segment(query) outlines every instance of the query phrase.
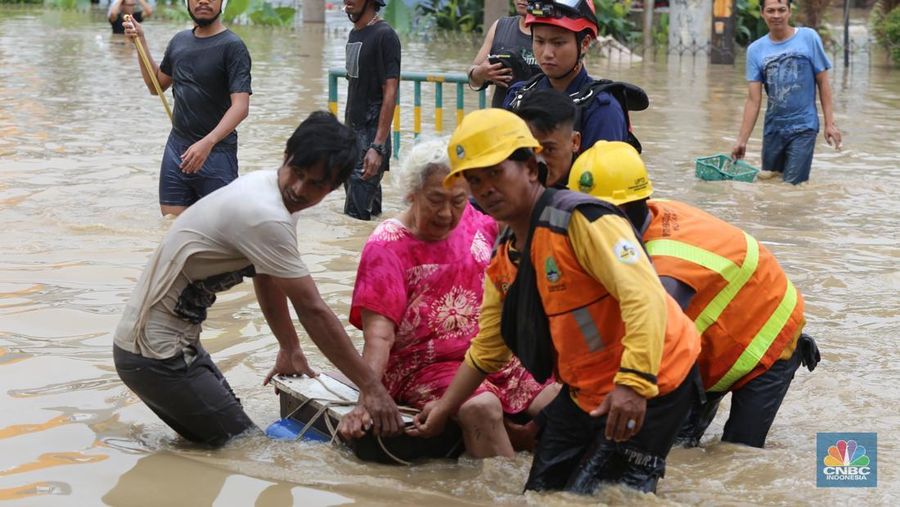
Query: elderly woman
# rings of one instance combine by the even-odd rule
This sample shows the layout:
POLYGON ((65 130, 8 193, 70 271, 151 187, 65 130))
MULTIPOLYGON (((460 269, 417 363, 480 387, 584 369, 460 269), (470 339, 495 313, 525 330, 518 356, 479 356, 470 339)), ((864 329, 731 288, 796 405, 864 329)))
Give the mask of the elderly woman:
MULTIPOLYGON (((398 403, 421 409, 427 402, 438 399, 448 387, 477 331, 485 270, 498 229, 492 218, 479 212, 469 203, 466 182, 460 177, 450 189, 441 184, 449 169, 445 139, 422 142, 413 148, 401 168, 408 208, 398 216, 381 223, 368 239, 361 256, 351 307, 350 322, 363 331, 365 341, 363 357, 398 403)), ((546 386, 536 382, 517 360, 503 370, 488 376, 472 397, 461 406, 457 416, 467 451, 472 457, 511 456, 514 450, 504 423, 504 415, 535 414, 555 395, 556 387, 551 387, 540 397, 546 386)), ((369 420, 363 409, 357 409, 342 421, 341 432, 346 437, 360 437, 369 420)))

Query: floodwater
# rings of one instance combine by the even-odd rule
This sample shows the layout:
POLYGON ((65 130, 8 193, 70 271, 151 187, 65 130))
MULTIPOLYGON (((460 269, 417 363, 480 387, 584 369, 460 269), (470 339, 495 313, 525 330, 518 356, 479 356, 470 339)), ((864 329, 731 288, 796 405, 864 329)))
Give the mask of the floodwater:
MULTIPOLYGON (((807 301, 808 331, 818 339, 824 359, 814 373, 799 370, 763 451, 719 443, 723 417, 717 419, 700 449, 674 450, 657 498, 611 488, 590 499, 561 494, 520 496, 531 457, 432 463, 410 468, 369 465, 326 445, 274 442, 261 437, 244 438, 216 452, 190 448, 122 386, 111 363, 111 333, 141 268, 170 223, 157 215, 157 173, 168 126, 159 100, 145 92, 132 46, 110 35, 102 14, 4 8, 0 11, 0 338, 0 499, 28 505, 422 505, 708 504, 898 504, 899 367, 900 297, 897 189, 900 185, 900 73, 884 68, 880 58, 857 55, 849 72, 839 65, 833 75, 836 119, 845 137, 845 150, 837 154, 820 140, 810 183, 796 188, 774 181, 754 183, 705 183, 693 178, 693 158, 729 149, 738 128, 744 93, 742 65, 714 67, 688 56, 626 64, 590 56, 591 73, 639 83, 650 92, 652 109, 633 115, 658 194, 691 202, 748 230, 773 250, 807 301), (874 489, 816 489, 816 432, 853 431, 878 433, 878 487, 874 489)), ((278 166, 286 137, 306 114, 327 104, 325 68, 342 65, 347 22, 334 14, 328 24, 284 30, 238 28, 253 56, 253 89, 250 117, 239 127, 241 173, 278 166)), ((278 418, 278 398, 260 384, 277 351, 247 282, 221 296, 205 325, 202 339, 261 428, 278 418)), ((327 302, 345 321, 360 247, 375 224, 355 222, 340 214, 342 199, 337 191, 321 205, 303 213, 300 223, 301 249, 327 302)), ((404 45, 405 70, 463 70, 476 49, 470 42, 416 41, 404 45)), ((152 51, 159 58, 168 39, 184 25, 153 20, 146 24, 152 51)), ((318 369, 329 366, 305 336, 305 350, 318 369)), ((387 216, 401 208, 397 190, 387 190, 387 216)), ((759 164, 759 128, 751 144, 751 162, 759 164)), ((425 85, 425 119, 430 117, 431 90, 425 85)), ((406 131, 411 130, 411 107, 402 112, 406 131)), ((403 85, 404 103, 410 104, 412 86, 403 85)), ((454 116, 449 108, 445 114, 449 130, 454 116)))

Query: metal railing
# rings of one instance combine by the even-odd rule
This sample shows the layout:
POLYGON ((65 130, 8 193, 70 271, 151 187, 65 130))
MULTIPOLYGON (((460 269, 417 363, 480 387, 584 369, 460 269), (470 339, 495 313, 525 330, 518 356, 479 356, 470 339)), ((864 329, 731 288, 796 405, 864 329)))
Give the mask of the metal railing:
MULTIPOLYGON (((422 131, 422 83, 434 83, 435 89, 434 124, 435 132, 439 134, 443 132, 443 112, 444 106, 443 93, 444 83, 455 84, 456 92, 456 99, 455 116, 457 125, 461 122, 464 115, 465 89, 469 79, 465 73, 417 72, 401 72, 400 81, 413 81, 413 130, 414 138, 418 138, 422 131)), ((342 68, 331 68, 328 72, 328 108, 336 116, 338 112, 338 78, 346 78, 346 70, 342 68)), ((398 159, 400 148, 400 128, 401 94, 399 86, 394 110, 392 132, 393 157, 398 159)), ((480 90, 478 97, 478 108, 486 108, 486 99, 485 90, 480 90)))

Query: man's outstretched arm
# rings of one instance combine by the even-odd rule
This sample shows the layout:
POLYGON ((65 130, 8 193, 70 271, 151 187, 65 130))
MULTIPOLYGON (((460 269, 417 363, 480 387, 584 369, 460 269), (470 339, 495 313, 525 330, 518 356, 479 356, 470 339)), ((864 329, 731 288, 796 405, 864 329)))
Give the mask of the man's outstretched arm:
MULTIPOLYGON (((335 366, 360 388, 359 403, 364 406, 372 418, 376 434, 396 434, 402 427, 402 420, 396 405, 387 392, 380 380, 365 363, 337 318, 321 298, 310 275, 298 278, 281 278, 269 277, 275 286, 292 302, 301 324, 316 345, 335 366)), ((266 275, 257 275, 255 284, 267 284, 266 275)))

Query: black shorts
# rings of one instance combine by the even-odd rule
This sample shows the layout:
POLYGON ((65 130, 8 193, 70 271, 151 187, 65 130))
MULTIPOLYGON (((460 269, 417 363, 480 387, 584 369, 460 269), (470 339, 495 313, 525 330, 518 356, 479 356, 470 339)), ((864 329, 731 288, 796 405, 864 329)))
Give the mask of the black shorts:
POLYGON ((191 351, 192 360, 186 361, 184 354, 162 360, 146 358, 114 346, 113 354, 117 372, 124 383, 130 389, 169 426, 187 440, 212 446, 221 446, 231 438, 255 426, 243 410, 240 403, 222 374, 204 349, 198 346, 191 351))
POLYGON ((648 400, 644 423, 637 435, 624 442, 615 442, 604 438, 607 416, 596 418, 583 411, 571 398, 568 387, 564 386, 560 393, 543 411, 540 418, 544 421, 525 490, 562 490, 583 494, 593 494, 602 483, 620 483, 643 492, 655 492, 657 480, 664 476, 666 457, 689 409, 702 395, 702 385, 698 369, 695 365, 680 386, 666 395, 648 400))

